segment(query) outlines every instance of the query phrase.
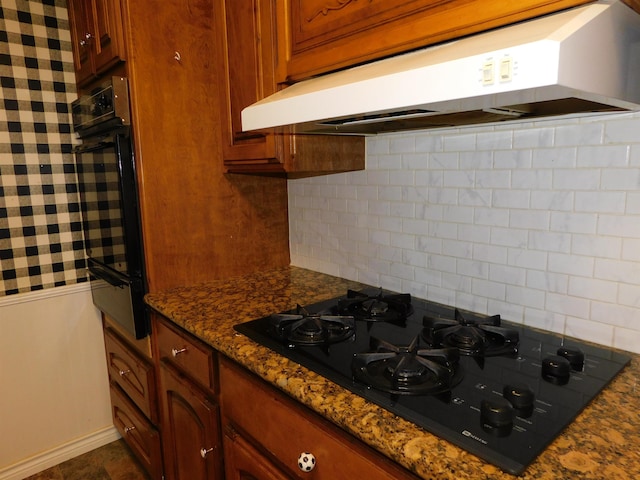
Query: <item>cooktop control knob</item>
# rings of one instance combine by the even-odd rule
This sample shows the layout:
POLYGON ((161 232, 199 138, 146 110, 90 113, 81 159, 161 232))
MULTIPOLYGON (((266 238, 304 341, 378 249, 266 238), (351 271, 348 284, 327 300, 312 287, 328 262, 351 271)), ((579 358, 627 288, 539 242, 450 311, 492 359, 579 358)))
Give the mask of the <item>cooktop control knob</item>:
POLYGON ((583 352, 579 348, 560 347, 557 351, 557 355, 567 359, 570 364, 572 369, 576 371, 582 371, 584 368, 584 363, 585 357, 583 352))
POLYGON ((491 433, 497 436, 506 436, 511 432, 515 415, 511 403, 503 398, 498 397, 488 400, 482 400, 480 409, 481 413, 481 421, 483 430, 491 433))
POLYGON ((542 378, 553 384, 560 385, 564 385, 568 383, 570 377, 571 367, 570 361, 561 356, 552 355, 543 359, 542 364, 542 378))
POLYGON ((528 386, 516 384, 506 384, 503 389, 503 396, 511 405, 517 415, 523 418, 527 418, 532 415, 534 406, 534 393, 528 386))

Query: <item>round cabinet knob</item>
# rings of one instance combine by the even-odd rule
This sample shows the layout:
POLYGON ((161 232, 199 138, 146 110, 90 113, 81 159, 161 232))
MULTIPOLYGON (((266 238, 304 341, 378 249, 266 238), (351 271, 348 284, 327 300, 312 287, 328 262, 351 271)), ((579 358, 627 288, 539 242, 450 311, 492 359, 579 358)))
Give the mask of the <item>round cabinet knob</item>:
POLYGON ((503 398, 496 397, 490 400, 482 400, 481 405, 481 415, 482 429, 497 436, 507 436, 511 431, 513 426, 514 410, 509 401, 503 398))
POLYGON ((563 357, 553 355, 543 359, 542 364, 542 378, 550 383, 558 385, 564 385, 568 383, 570 377, 571 367, 569 360, 563 357))
POLYGON ((557 351, 557 355, 564 358, 568 360, 571 366, 574 371, 582 371, 584 368, 585 355, 579 348, 560 347, 557 351))
POLYGON ((202 448, 200 450, 200 454, 203 459, 205 459, 209 453, 210 453, 215 449, 213 448, 208 448, 210 449, 202 448))
POLYGON ((305 472, 309 472, 315 468, 316 462, 315 456, 312 453, 304 452, 299 455, 298 460, 298 466, 301 471, 305 472))
POLYGON ((531 416, 533 412, 534 398, 535 398, 534 393, 528 386, 516 384, 506 384, 503 389, 503 397, 511 404, 514 409, 516 414, 523 418, 527 418, 531 416))
POLYGON ((171 351, 173 357, 176 357, 181 354, 186 352, 187 350, 187 348, 172 348, 171 351))

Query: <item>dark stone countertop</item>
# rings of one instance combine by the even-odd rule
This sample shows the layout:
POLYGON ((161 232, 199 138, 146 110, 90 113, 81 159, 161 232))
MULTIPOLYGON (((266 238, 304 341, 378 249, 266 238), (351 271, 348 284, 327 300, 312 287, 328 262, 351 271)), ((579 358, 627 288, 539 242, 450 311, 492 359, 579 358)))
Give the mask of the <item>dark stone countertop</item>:
POLYGON ((147 295, 146 301, 156 311, 316 412, 388 457, 425 479, 604 479, 608 480, 640 478, 640 414, 639 357, 634 355, 630 364, 529 467, 521 477, 515 477, 371 403, 324 378, 235 332, 234 325, 295 307, 296 303, 304 305, 341 295, 349 288, 358 289, 362 284, 295 267, 286 268, 147 295))

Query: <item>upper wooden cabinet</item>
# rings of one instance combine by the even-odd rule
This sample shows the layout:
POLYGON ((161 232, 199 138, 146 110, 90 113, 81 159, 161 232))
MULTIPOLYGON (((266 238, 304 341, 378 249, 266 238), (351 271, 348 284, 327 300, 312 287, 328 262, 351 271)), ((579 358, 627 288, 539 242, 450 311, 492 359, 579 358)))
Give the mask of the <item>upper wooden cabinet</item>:
POLYGON ((105 72, 119 62, 125 60, 124 40, 122 22, 122 7, 121 0, 68 0, 68 7, 69 11, 76 77, 77 85, 84 85, 105 72))
POLYGON ((409 50, 479 32, 566 8, 591 2, 588 0, 524 0, 516 1, 494 0, 490 1, 474 0, 277 0, 279 31, 286 33, 286 39, 281 44, 281 62, 278 69, 277 82, 287 83, 409 50))
POLYGON ((227 171, 234 173, 252 173, 285 174, 289 176, 313 175, 364 169, 364 139, 355 137, 321 137, 306 135, 292 135, 284 131, 277 132, 273 129, 257 132, 243 132, 241 122, 241 109, 275 92, 278 88, 275 78, 278 39, 276 33, 275 0, 216 0, 217 14, 220 24, 218 29, 221 33, 218 55, 220 59, 220 88, 224 163, 227 171))

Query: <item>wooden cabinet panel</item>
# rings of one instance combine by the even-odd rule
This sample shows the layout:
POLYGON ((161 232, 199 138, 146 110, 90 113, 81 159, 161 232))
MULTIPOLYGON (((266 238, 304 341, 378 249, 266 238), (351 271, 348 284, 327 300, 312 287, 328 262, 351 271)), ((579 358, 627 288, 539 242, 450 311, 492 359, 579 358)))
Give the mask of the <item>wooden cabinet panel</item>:
POLYGON ((259 452, 231 428, 224 435, 224 452, 226 480, 289 480, 291 477, 285 475, 274 466, 259 452))
POLYGON ((275 79, 277 36, 274 0, 216 0, 221 35, 218 52, 221 62, 219 70, 222 74, 220 91, 223 109, 222 138, 224 165, 229 173, 260 173, 302 176, 364 169, 364 138, 297 135, 271 129, 255 132, 243 132, 241 122, 241 109, 275 92, 278 88, 275 79))
POLYGON ((221 407, 224 423, 229 425, 267 455, 274 465, 278 465, 285 474, 295 477, 334 480, 340 478, 369 478, 395 480, 417 478, 367 447, 362 443, 298 404, 229 360, 220 357, 221 407), (315 454, 316 465, 310 474, 299 469, 296 462, 303 451, 315 454))
POLYGON ((121 0, 68 0, 68 6, 77 84, 83 85, 92 81, 116 64, 125 59, 125 52, 122 19, 122 7, 121 0))
POLYGON ((104 328, 107 365, 110 378, 122 388, 137 406, 152 422, 157 423, 159 418, 156 397, 156 386, 154 370, 152 365, 129 348, 126 342, 113 330, 109 327, 104 328))
POLYGON ((280 52, 281 61, 287 66, 279 68, 278 82, 290 82, 379 58, 494 28, 588 2, 591 0, 522 0, 517 2, 500 0, 485 1, 476 0, 278 0, 279 31, 287 32, 286 40, 280 52))
POLYGON ((223 478, 222 461, 222 449, 220 432, 218 407, 211 402, 208 397, 167 363, 163 362, 160 367, 162 387, 163 407, 162 429, 163 433, 162 443, 165 461, 165 474, 167 480, 214 480, 223 478))
POLYGON ((101 74, 118 62, 124 60, 124 42, 121 0, 92 0, 93 26, 95 61, 96 74, 101 74))
POLYGON ((216 372, 214 361, 214 353, 212 349, 189 335, 180 331, 175 327, 164 321, 158 320, 154 325, 158 349, 158 359, 168 361, 176 365, 194 380, 213 393, 217 391, 216 372))
POLYGON ((160 435, 153 425, 139 412, 119 386, 112 383, 110 387, 113 420, 115 426, 125 441, 134 452, 137 458, 154 480, 162 480, 162 460, 160 435))

